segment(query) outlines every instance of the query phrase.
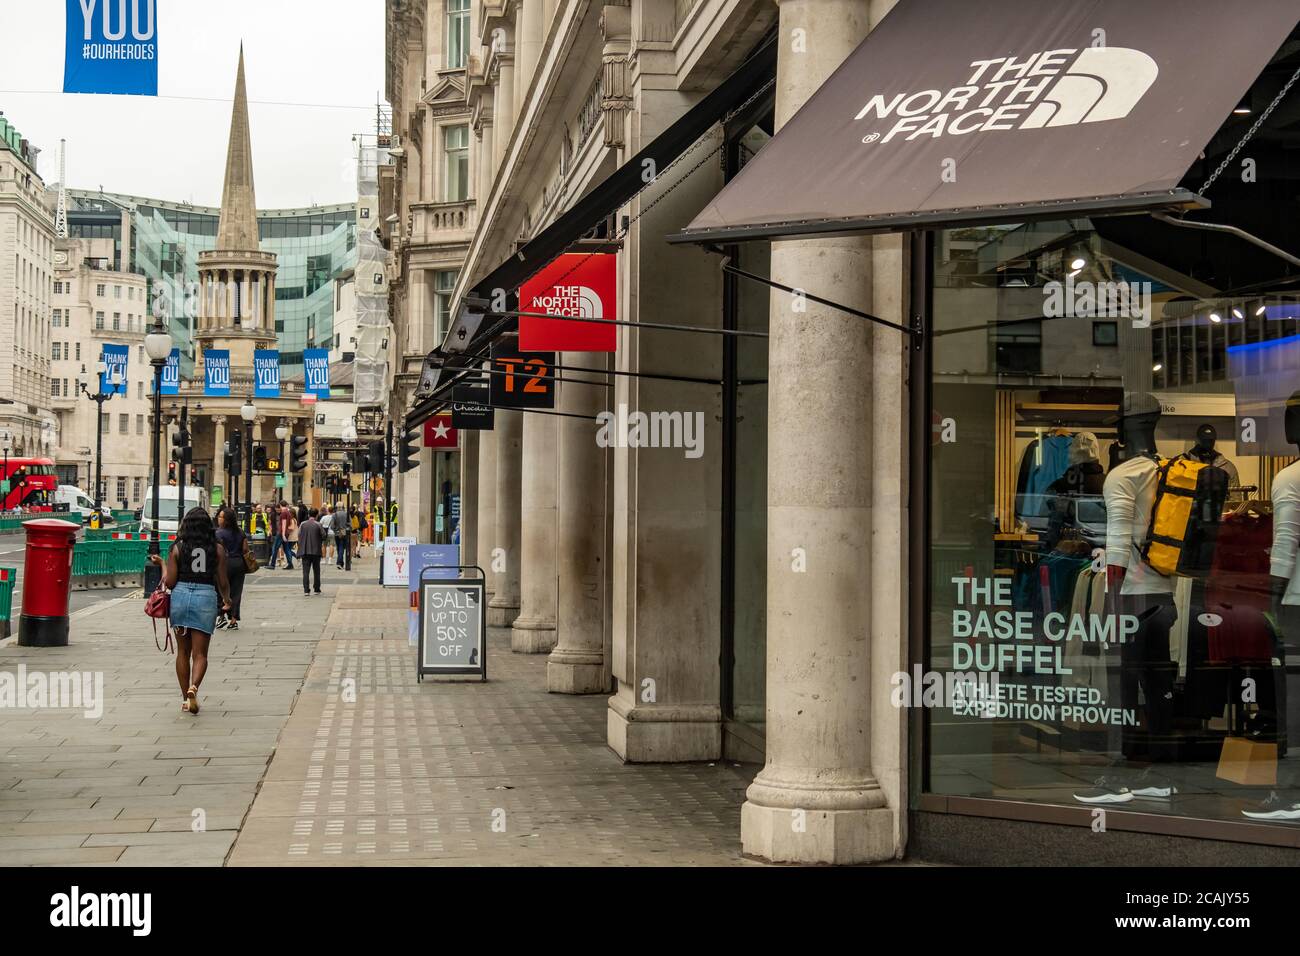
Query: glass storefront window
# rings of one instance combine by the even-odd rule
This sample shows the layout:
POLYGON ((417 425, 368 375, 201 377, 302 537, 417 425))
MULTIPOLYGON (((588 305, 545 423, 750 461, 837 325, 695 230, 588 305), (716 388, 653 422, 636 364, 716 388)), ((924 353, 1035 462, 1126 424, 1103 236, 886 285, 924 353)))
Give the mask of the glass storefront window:
POLYGON ((1283 274, 1282 263, 1230 245, 1212 245, 1144 216, 957 229, 936 233, 933 274, 929 649, 920 685, 899 687, 927 716, 926 790, 933 793, 1074 806, 1096 806, 1211 820, 1282 824, 1300 819, 1300 755, 1296 751, 1300 618, 1300 298, 1282 282, 1245 281, 1246 267, 1283 274))

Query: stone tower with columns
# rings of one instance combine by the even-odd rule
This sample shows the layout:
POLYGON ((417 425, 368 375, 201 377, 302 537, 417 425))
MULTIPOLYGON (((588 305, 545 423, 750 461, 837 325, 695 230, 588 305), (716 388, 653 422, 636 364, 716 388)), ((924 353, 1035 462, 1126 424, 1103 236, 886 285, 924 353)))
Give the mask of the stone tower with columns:
POLYGON ((261 251, 256 213, 253 164, 242 45, 241 47, 232 114, 220 220, 215 248, 199 255, 200 305, 196 338, 200 349, 229 349, 231 368, 252 368, 254 349, 275 348, 275 277, 278 264, 274 253, 261 251))

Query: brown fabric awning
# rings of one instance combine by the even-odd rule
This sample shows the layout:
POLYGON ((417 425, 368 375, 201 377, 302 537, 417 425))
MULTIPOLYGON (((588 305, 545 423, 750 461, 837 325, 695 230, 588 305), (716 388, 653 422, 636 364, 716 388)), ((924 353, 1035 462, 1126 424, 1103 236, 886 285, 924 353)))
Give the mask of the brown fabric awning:
POLYGON ((672 242, 713 242, 905 229, 930 225, 1005 222, 1048 215, 1080 215, 1205 204, 1178 183, 1300 18, 1298 0, 1252 0, 1245 4, 1200 0, 902 0, 730 184, 672 242))

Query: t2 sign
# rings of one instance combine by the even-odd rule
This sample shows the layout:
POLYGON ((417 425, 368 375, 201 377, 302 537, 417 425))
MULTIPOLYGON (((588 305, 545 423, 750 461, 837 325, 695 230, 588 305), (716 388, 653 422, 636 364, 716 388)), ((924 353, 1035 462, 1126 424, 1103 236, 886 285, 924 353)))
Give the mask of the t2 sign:
POLYGON ((556 352, 521 352, 509 346, 494 346, 491 353, 491 370, 489 392, 489 400, 492 407, 544 409, 553 409, 555 405, 554 372, 556 352))

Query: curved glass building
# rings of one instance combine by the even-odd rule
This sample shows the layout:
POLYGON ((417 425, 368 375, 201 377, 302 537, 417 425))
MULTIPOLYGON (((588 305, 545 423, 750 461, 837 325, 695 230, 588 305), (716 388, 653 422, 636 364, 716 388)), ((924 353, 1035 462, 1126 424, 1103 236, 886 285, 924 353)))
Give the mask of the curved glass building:
MULTIPOLYGON (((173 338, 189 345, 182 352, 182 375, 191 376, 195 357, 194 328, 197 313, 198 255, 215 247, 220 209, 119 194, 68 190, 69 233, 72 237, 113 238, 120 270, 144 275, 149 281, 149 302, 154 303, 160 295, 169 299, 173 338)), ((261 248, 277 255, 276 302, 276 330, 284 374, 300 371, 304 348, 334 348, 335 278, 353 269, 356 259, 356 215, 354 203, 296 209, 260 210, 257 215, 261 248)))

